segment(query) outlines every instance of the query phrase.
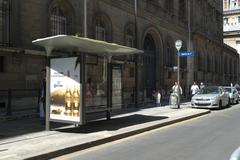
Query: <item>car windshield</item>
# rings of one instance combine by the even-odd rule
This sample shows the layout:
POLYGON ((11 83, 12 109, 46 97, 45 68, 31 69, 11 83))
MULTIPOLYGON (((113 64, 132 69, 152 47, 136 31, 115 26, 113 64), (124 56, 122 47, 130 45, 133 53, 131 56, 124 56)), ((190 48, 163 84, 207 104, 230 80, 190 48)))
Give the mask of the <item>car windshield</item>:
POLYGON ((201 89, 200 89, 198 93, 199 94, 218 94, 219 92, 219 88, 217 87, 205 87, 201 89))

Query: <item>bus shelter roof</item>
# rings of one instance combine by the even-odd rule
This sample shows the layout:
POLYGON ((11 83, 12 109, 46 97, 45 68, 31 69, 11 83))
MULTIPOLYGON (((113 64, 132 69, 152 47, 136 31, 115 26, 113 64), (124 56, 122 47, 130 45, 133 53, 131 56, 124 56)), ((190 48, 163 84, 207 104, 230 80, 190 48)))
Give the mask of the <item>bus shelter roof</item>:
MULTIPOLYGON (((81 37, 65 35, 56 35, 58 36, 54 36, 38 39, 31 42, 34 44, 45 48, 47 53, 47 56, 53 56, 52 50, 68 51, 73 52, 71 51, 76 51, 78 55, 78 53, 84 53, 96 55, 101 56, 118 56, 136 54, 141 54, 144 52, 141 50, 137 50, 139 49, 124 46, 113 43, 109 43, 104 41, 97 40, 81 37)), ((56 56, 56 54, 53 55, 56 56)))

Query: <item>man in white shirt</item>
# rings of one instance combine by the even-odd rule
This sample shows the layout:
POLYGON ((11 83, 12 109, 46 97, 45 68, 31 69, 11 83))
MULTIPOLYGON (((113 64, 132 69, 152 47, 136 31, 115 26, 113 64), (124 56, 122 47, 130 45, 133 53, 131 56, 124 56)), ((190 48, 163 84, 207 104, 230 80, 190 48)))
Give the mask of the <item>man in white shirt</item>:
POLYGON ((191 91, 193 97, 196 93, 197 93, 199 89, 198 85, 194 82, 192 86, 191 87, 191 91))
POLYGON ((180 96, 183 92, 182 89, 180 85, 178 85, 178 82, 175 82, 175 84, 172 88, 173 93, 179 94, 178 93, 180 90, 180 96), (179 90, 178 88, 179 86, 179 90))

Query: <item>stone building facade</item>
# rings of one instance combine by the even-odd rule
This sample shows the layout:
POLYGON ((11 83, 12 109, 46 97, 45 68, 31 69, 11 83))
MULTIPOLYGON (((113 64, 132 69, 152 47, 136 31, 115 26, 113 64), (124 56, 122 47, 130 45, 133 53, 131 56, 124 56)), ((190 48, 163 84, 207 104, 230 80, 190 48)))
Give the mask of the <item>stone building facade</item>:
MULTIPOLYGON (((138 75, 138 82, 140 90, 140 96, 144 99, 151 99, 153 90, 162 88, 167 92, 177 79, 177 73, 173 68, 177 63, 177 51, 174 45, 176 40, 180 39, 184 42, 181 51, 195 51, 195 57, 180 57, 180 79, 181 85, 184 89, 184 93, 188 95, 189 87, 194 81, 212 84, 227 84, 238 79, 238 69, 232 72, 231 67, 225 73, 224 56, 233 64, 234 69, 239 61, 236 55, 236 51, 223 45, 222 22, 222 1, 212 0, 201 1, 197 0, 137 0, 137 15, 134 11, 134 0, 90 0, 87 4, 87 37, 107 41, 138 48, 144 50, 144 55, 138 58, 138 74, 135 74, 136 70, 135 57, 130 56, 126 57, 115 58, 115 62, 120 61, 123 65, 122 73, 123 91, 127 95, 131 95, 135 87, 135 75, 138 75)), ((44 50, 32 45, 32 41, 39 38, 60 34, 77 35, 83 36, 83 20, 84 16, 83 1, 75 0, 43 0, 39 1, 35 0, 0 0, 0 21, 4 22, 0 24, 0 63, 0 89, 13 88, 36 88, 39 81, 39 73, 45 64, 44 50)))
POLYGON ((224 38, 224 42, 234 48, 240 53, 240 36, 238 32, 239 32, 240 28, 240 1, 238 0, 233 1, 229 0, 223 0, 223 22, 224 38))

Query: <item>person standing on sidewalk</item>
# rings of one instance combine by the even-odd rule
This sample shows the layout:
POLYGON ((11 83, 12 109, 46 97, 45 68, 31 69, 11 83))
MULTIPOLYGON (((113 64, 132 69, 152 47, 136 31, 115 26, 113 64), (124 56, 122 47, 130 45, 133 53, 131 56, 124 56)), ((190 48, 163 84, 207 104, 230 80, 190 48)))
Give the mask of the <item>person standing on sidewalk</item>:
POLYGON ((191 96, 193 96, 198 92, 199 88, 197 84, 196 83, 195 81, 191 87, 191 96))
POLYGON ((46 106, 46 69, 42 69, 41 71, 42 81, 41 79, 40 94, 39 109, 41 125, 42 123, 44 126, 45 122, 46 106))
POLYGON ((157 92, 154 92, 153 95, 155 97, 156 101, 156 106, 159 107, 161 106, 161 95, 160 90, 157 90, 157 92))

